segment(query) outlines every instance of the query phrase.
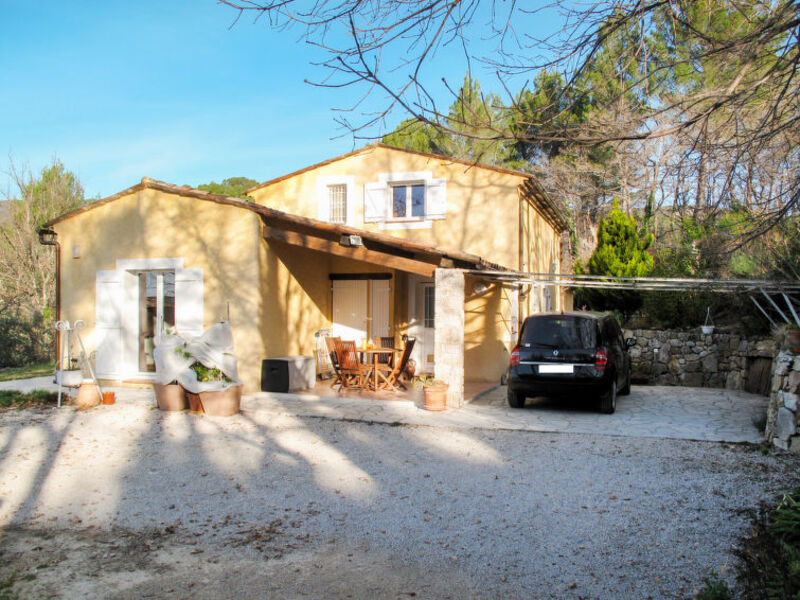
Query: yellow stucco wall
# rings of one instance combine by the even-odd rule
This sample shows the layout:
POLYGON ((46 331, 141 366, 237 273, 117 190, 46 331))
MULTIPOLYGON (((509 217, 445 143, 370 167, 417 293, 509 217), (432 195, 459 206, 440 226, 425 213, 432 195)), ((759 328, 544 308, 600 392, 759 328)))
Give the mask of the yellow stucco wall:
MULTIPOLYGON (((523 202, 522 231, 523 246, 521 270, 533 273, 548 273, 561 271, 561 240, 560 235, 541 215, 530 202, 523 202)), ((543 311, 546 307, 545 286, 533 286, 521 303, 521 318, 538 311, 543 311)), ((565 302, 564 293, 558 288, 551 285, 552 309, 557 310, 565 308, 565 302)))
MULTIPOLYGON (((332 318, 330 273, 392 272, 390 322, 397 338, 408 331, 409 279, 405 273, 374 265, 262 239, 259 216, 245 209, 145 188, 55 224, 62 248, 62 319, 86 319, 88 345, 94 350, 95 284, 97 270, 115 270, 117 259, 184 258, 184 268, 204 270, 204 324, 206 328, 226 314, 228 304, 242 379, 247 393, 259 389, 261 359, 295 354, 314 355, 316 331, 330 327, 332 318), (79 244, 81 259, 71 258, 72 245, 79 244)), ((354 177, 355 221, 352 225, 407 239, 463 251, 514 269, 545 273, 560 254, 560 237, 533 207, 524 202, 520 227, 519 176, 375 146, 351 157, 287 178, 255 191, 252 195, 263 205, 313 218, 317 217, 317 176, 347 175, 354 177), (447 178, 447 219, 433 221, 431 229, 381 230, 375 223, 363 223, 363 184, 377 180, 377 172, 432 171, 434 178, 447 178)), ((495 283, 487 294, 475 295, 468 277, 465 302, 465 373, 468 380, 495 381, 505 370, 514 337, 511 306, 516 297, 508 288, 495 283)), ((544 298, 525 295, 518 314, 521 318, 544 304, 544 298)))
POLYGON ((510 288, 496 283, 491 285, 486 293, 479 295, 473 291, 474 278, 465 277, 465 324, 464 337, 465 353, 464 357, 465 379, 469 381, 498 381, 507 368, 511 349, 515 341, 512 335, 511 312, 511 303, 516 299, 510 293, 510 288))
MULTIPOLYGON (((279 210, 318 219, 318 181, 322 178, 349 176, 353 178, 352 197, 347 199, 355 205, 352 226, 397 237, 470 253, 512 269, 533 272, 550 272, 552 260, 560 270, 560 236, 529 202, 523 200, 520 214, 520 186, 523 177, 378 146, 285 178, 255 190, 251 195, 259 203, 279 210), (380 228, 377 223, 364 223, 364 184, 377 181, 379 173, 409 172, 430 170, 434 178, 445 178, 447 182, 447 215, 445 219, 433 221, 431 229, 402 229, 380 228)), ((515 342, 515 330, 511 324, 511 303, 517 301, 507 288, 496 286, 485 296, 471 296, 469 280, 465 302, 465 371, 467 380, 486 381, 497 380, 506 369, 509 353, 515 342)), ((407 279, 403 273, 396 273, 393 286, 393 322, 397 336, 407 331, 408 294, 407 279)), ((520 300, 519 319, 545 307, 544 288, 536 288, 520 300)), ((556 289, 553 293, 555 308, 568 307, 562 292, 556 289)), ((356 270, 376 270, 358 264, 356 270)), ((330 319, 330 304, 324 307, 330 319)))
MULTIPOLYGON (((261 329, 267 358, 296 354, 312 356, 315 349, 315 331, 331 328, 332 308, 331 273, 393 273, 391 269, 316 251, 296 247, 275 241, 261 243, 262 276, 261 296, 266 299, 262 312, 261 329)), ((390 308, 390 324, 396 309, 397 293, 394 273, 391 285, 392 297, 390 308)))
MULTIPOLYGON (((261 255, 259 218, 249 211, 146 188, 67 219, 54 225, 62 250, 62 281, 61 318, 68 320, 84 319, 88 326, 84 334, 89 352, 94 351, 95 301, 96 274, 98 270, 115 270, 117 259, 184 258, 184 268, 203 269, 204 299, 204 328, 208 327, 227 314, 228 304, 240 374, 245 384, 245 391, 255 391, 260 379, 260 362, 264 354, 259 328, 262 303, 259 291, 259 259, 261 255), (78 244, 81 258, 72 259, 72 247, 78 244)), ((138 316, 122 315, 135 320, 138 316)))
POLYGON ((353 189, 354 215, 352 226, 401 238, 478 255, 489 261, 517 269, 518 259, 518 187, 523 179, 519 176, 382 147, 371 147, 358 154, 286 178, 256 190, 251 195, 259 203, 279 210, 312 218, 318 218, 317 182, 319 177, 352 176, 354 181, 353 189), (413 172, 431 171, 434 178, 445 178, 447 182, 447 215, 445 219, 433 220, 431 229, 382 229, 375 223, 364 223, 364 184, 378 181, 378 173, 413 172))

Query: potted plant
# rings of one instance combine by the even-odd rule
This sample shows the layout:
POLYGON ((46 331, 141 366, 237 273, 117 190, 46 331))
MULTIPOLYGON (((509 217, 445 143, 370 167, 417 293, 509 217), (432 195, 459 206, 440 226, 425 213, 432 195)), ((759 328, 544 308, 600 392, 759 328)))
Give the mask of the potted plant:
POLYGON ((54 382, 55 383, 65 387, 77 387, 81 385, 84 378, 82 369, 78 365, 78 360, 75 358, 70 358, 64 362, 66 363, 63 369, 57 367, 54 382))
POLYGON ((179 411, 188 408, 188 405, 184 390, 174 379, 173 381, 167 384, 153 383, 153 387, 155 394, 156 405, 160 410, 167 411, 179 411))
POLYGON ((418 378, 422 386, 424 395, 424 409, 431 411, 444 411, 447 407, 446 402, 449 385, 443 381, 435 379, 431 376, 418 378))
POLYGON ((708 305, 706 318, 704 323, 701 327, 701 333, 704 335, 711 335, 713 332, 715 327, 714 326, 713 321, 710 316, 710 307, 708 305))
POLYGON ((787 344, 790 350, 795 353, 800 353, 800 326, 793 323, 791 323, 786 326, 786 336, 787 344))
MULTIPOLYGON (((190 410, 197 412, 203 412, 211 416, 231 416, 239 412, 242 393, 242 384, 230 385, 220 390, 202 391, 195 393, 186 390, 185 394, 188 400, 190 410)), ((232 380, 223 373, 219 368, 206 366, 196 360, 189 368, 196 374, 198 383, 210 383, 217 382, 233 384, 232 380)))

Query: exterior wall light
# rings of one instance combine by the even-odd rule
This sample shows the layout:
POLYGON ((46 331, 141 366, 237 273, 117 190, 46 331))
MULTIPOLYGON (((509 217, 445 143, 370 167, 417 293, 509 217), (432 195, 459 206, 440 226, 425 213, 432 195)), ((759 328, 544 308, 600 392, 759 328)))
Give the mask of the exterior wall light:
POLYGON ((38 232, 40 244, 45 245, 55 245, 57 237, 55 231, 48 229, 40 229, 38 232))
POLYGON ((480 296, 486 293, 489 289, 489 285, 484 281, 477 281, 473 284, 472 289, 473 293, 480 296))
POLYGON ((363 242, 361 236, 357 235, 343 234, 340 239, 339 244, 345 247, 354 247, 363 246, 363 242))

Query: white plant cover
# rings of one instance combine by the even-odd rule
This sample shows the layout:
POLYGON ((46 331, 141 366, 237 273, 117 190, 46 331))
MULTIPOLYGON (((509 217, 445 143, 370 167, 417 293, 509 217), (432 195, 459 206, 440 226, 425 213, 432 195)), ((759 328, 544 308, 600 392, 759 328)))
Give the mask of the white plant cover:
POLYGON ((233 337, 229 322, 221 322, 214 325, 202 334, 187 341, 181 335, 167 334, 157 337, 155 341, 154 358, 156 369, 156 382, 165 385, 176 381, 191 393, 198 393, 208 391, 220 391, 241 383, 238 377, 237 364, 233 351, 233 337), (190 368, 196 361, 209 368, 216 368, 222 371, 232 382, 223 381, 201 382, 197 380, 197 374, 190 368))

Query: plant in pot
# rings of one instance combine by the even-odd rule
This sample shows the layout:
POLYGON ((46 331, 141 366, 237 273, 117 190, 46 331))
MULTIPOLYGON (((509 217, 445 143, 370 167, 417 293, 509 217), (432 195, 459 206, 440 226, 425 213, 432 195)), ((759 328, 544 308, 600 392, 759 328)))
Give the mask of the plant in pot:
POLYGON ((793 353, 800 354, 800 326, 793 323, 791 323, 786 326, 786 342, 788 347, 793 353))
POLYGON ((191 359, 190 355, 183 350, 186 343, 174 330, 169 329, 162 335, 156 337, 153 353, 156 375, 156 379, 153 383, 154 396, 157 408, 164 411, 179 411, 188 408, 187 401, 184 388, 178 383, 177 379, 181 371, 187 367, 191 359))
POLYGON ((449 385, 443 381, 437 380, 431 376, 417 378, 418 385, 421 385, 424 393, 424 409, 431 411, 444 411, 447 407, 446 402, 449 385))
POLYGON ((239 412, 242 393, 242 385, 236 383, 219 368, 207 366, 196 360, 189 368, 194 373, 199 384, 228 384, 221 388, 201 391, 194 393, 186 389, 186 394, 189 404, 190 410, 197 412, 203 412, 211 416, 231 416, 239 412))
POLYGON ((54 383, 67 387, 76 387, 80 386, 84 378, 82 369, 80 368, 78 358, 69 358, 63 361, 64 365, 63 369, 60 368, 60 364, 57 366, 54 383))
POLYGON ((155 394, 156 404, 159 409, 165 411, 179 411, 188 408, 188 404, 183 387, 179 385, 177 381, 174 380, 166 384, 153 383, 153 387, 155 394))

